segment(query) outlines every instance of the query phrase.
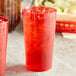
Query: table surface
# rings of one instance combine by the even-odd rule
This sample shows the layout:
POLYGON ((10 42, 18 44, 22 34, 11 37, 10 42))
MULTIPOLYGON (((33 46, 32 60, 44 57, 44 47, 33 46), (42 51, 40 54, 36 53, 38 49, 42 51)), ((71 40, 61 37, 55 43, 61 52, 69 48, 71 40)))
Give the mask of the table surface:
POLYGON ((76 74, 76 41, 68 39, 63 38, 61 34, 60 33, 56 33, 55 40, 54 51, 53 64, 53 68, 51 70, 44 72, 33 72, 26 70, 25 65, 25 57, 24 42, 24 37, 22 29, 22 25, 18 27, 17 27, 15 31, 11 33, 8 34, 8 40, 7 53, 7 57, 6 72, 6 76, 75 76, 76 74))

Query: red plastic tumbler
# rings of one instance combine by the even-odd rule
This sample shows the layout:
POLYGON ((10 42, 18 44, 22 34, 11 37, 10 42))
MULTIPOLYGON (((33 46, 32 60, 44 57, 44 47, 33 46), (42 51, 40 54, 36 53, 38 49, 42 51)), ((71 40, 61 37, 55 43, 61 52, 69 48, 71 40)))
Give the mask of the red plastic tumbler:
POLYGON ((7 43, 8 29, 8 19, 6 18, 0 17, 0 76, 5 76, 5 72, 6 64, 6 53, 7 43))
POLYGON ((56 19, 56 9, 48 7, 32 7, 28 9, 23 9, 23 21, 24 35, 25 43, 26 59, 26 67, 28 70, 35 71, 45 71, 49 69, 51 69, 52 65, 53 50, 54 44, 55 31, 56 19))

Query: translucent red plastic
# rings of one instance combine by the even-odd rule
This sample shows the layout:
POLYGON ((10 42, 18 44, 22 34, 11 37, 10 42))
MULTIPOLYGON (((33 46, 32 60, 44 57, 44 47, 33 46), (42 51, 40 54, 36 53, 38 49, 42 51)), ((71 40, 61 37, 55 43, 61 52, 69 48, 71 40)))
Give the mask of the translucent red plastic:
POLYGON ((26 59, 26 67, 28 70, 35 71, 45 71, 49 69, 51 69, 52 65, 52 58, 53 54, 54 40, 55 33, 56 17, 56 10, 52 8, 44 7, 33 7, 27 10, 24 9, 23 12, 23 21, 24 35, 25 43, 26 59))
POLYGON ((0 17, 0 76, 5 76, 5 72, 6 64, 6 53, 7 47, 7 43, 8 29, 8 23, 9 23, 7 18, 0 17))
POLYGON ((56 32, 61 32, 72 33, 76 33, 76 22, 70 21, 56 21, 56 32))

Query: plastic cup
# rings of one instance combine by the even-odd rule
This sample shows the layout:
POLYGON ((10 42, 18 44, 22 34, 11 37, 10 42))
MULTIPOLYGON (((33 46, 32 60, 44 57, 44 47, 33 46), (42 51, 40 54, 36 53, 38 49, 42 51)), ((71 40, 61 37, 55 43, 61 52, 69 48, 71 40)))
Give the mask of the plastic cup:
POLYGON ((8 29, 8 19, 6 18, 0 17, 0 76, 5 76, 6 62, 6 55, 7 43, 8 29))
POLYGON ((55 33, 56 17, 56 9, 48 7, 32 7, 28 9, 23 9, 23 23, 24 35, 25 45, 26 61, 26 67, 28 70, 35 71, 44 71, 48 70, 52 68, 52 59, 53 55, 54 41, 55 33))

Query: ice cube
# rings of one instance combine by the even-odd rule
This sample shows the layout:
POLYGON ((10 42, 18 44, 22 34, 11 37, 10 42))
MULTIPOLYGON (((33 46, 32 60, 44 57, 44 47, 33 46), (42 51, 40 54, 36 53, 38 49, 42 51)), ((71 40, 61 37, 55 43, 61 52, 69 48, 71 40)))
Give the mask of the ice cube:
POLYGON ((45 7, 42 11, 42 13, 45 13, 45 7))
POLYGON ((5 24, 8 23, 2 20, 1 24, 3 25, 7 25, 5 24))
POLYGON ((2 19, 0 19, 0 24, 2 21, 2 19))

